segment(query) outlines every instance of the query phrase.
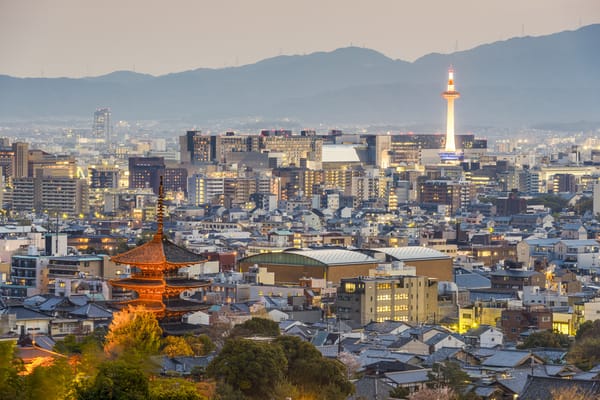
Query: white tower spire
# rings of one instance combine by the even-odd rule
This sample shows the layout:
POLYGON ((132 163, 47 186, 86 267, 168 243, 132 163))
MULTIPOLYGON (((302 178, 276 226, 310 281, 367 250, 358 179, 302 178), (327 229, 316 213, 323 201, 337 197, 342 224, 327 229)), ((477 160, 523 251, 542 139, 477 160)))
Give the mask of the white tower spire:
POLYGON ((460 98, 460 93, 455 90, 454 79, 454 71, 452 67, 450 67, 448 73, 448 81, 447 90, 442 93, 442 97, 447 100, 447 122, 446 135, 445 152, 450 153, 456 152, 455 140, 454 123, 454 100, 460 98))

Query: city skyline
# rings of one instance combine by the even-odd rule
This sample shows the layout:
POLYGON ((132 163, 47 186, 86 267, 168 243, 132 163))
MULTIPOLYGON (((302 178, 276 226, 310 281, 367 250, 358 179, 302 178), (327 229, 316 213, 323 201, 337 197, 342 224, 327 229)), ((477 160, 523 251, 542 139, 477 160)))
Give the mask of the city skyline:
POLYGON ((465 0, 453 2, 452 8, 440 8, 437 2, 407 4, 385 1, 366 3, 331 1, 324 5, 316 2, 289 4, 267 0, 249 3, 237 1, 229 4, 180 1, 166 8, 163 3, 131 1, 126 3, 108 1, 97 4, 61 0, 52 2, 40 0, 34 8, 18 3, 0 2, 0 52, 5 56, 0 66, 0 74, 22 77, 95 76, 119 70, 129 70, 157 75, 199 68, 219 68, 250 64, 269 57, 327 51, 352 45, 374 49, 392 58, 412 61, 431 52, 449 53, 519 36, 540 36, 600 22, 600 4, 592 0, 563 1, 559 0, 551 2, 536 0, 525 3, 514 0, 481 4, 465 0), (430 12, 438 6, 441 12, 430 12))

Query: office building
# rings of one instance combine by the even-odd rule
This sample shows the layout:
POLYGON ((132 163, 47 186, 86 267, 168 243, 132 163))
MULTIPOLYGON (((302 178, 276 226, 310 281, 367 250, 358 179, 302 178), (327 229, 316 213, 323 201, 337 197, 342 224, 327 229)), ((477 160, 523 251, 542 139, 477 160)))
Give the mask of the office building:
POLYGON ((416 324, 421 323, 435 323, 438 310, 438 287, 437 280, 422 276, 368 277, 362 277, 342 279, 337 293, 336 306, 340 319, 352 321, 357 325, 364 326, 370 322, 403 321, 416 324))

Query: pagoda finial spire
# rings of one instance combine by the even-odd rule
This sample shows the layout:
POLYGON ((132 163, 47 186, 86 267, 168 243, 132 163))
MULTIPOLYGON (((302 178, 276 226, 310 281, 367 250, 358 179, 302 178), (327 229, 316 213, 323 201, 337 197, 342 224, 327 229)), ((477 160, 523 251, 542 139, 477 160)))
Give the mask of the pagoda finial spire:
POLYGON ((155 239, 162 239, 163 233, 163 229, 164 223, 163 225, 164 209, 164 194, 163 177, 161 174, 160 179, 158 198, 157 215, 157 231, 155 235, 155 239))

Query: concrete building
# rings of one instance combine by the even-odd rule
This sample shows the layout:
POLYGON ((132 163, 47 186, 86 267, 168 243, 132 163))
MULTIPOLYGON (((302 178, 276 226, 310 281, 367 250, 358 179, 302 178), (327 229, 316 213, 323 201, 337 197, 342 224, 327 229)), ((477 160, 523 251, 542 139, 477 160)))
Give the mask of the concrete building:
POLYGON ((373 321, 378 322, 389 320, 417 323, 435 322, 437 315, 437 280, 422 276, 397 276, 395 277, 362 277, 342 279, 338 291, 336 302, 338 316, 343 320, 350 320, 361 326, 373 321))
POLYGON ((251 266, 265 267, 267 271, 275 273, 275 284, 297 284, 303 278, 313 278, 326 279, 335 285, 340 283, 343 278, 349 278, 361 276, 368 276, 371 269, 375 269, 379 263, 377 259, 361 253, 347 250, 335 249, 325 249, 321 250, 296 250, 258 254, 246 257, 239 261, 240 272, 248 272, 251 266))
POLYGON ((426 276, 437 279, 440 281, 453 281, 452 264, 452 257, 437 250, 419 246, 404 246, 402 247, 393 247, 365 249, 360 251, 384 262, 389 263, 396 261, 402 262, 406 265, 415 267, 416 275, 426 276))

